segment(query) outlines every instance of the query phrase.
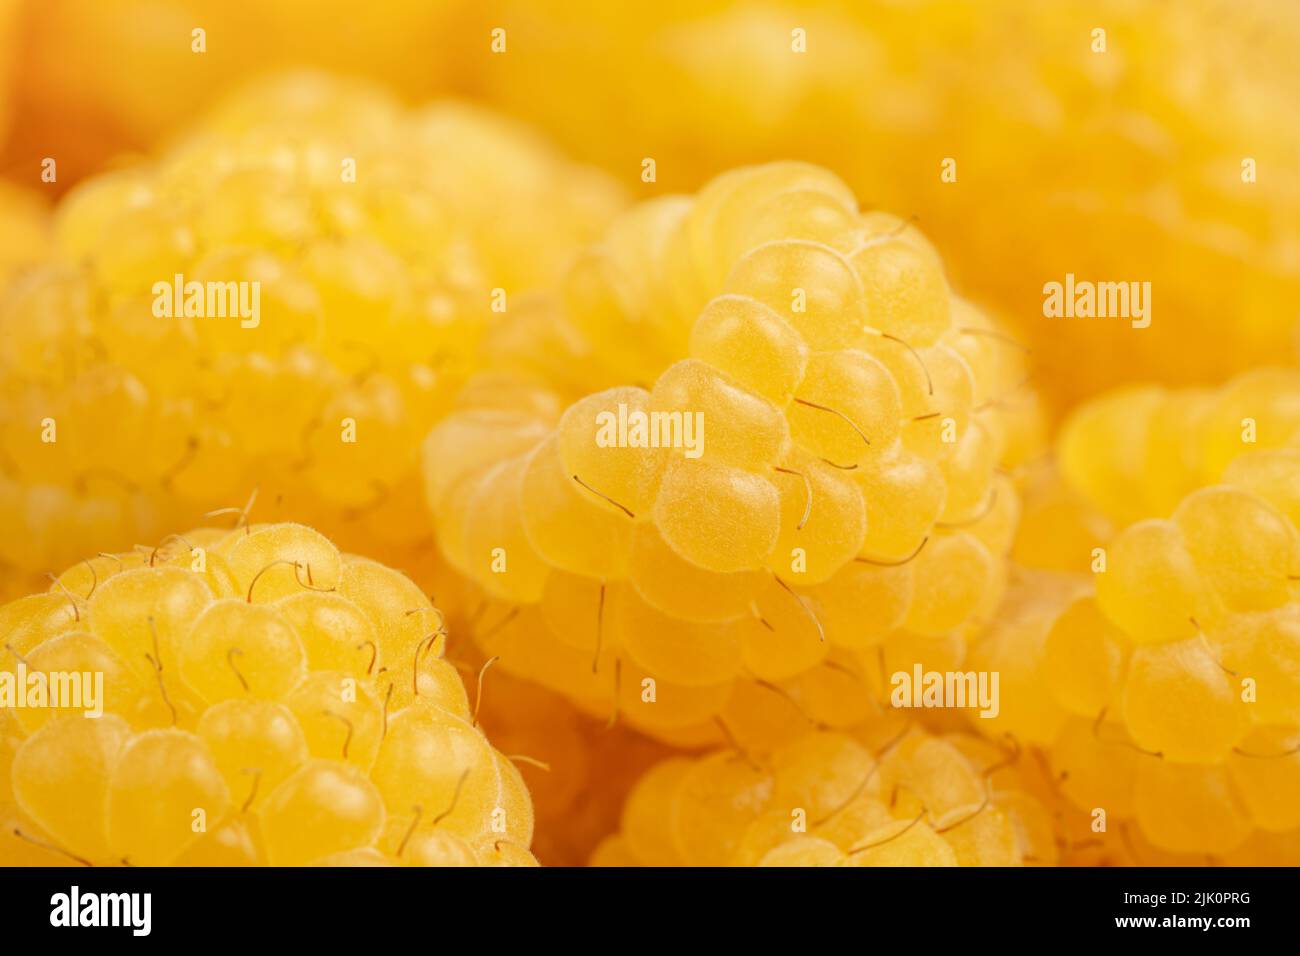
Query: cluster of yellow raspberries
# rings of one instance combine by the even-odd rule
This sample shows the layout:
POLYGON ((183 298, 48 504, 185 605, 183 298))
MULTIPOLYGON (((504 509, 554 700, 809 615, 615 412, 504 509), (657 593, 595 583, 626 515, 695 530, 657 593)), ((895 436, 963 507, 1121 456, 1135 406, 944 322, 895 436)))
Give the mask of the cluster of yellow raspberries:
POLYGON ((458 672, 443 657, 446 636, 440 613, 408 578, 368 559, 340 554, 328 539, 303 525, 285 523, 175 534, 152 549, 94 556, 57 577, 50 591, 14 601, 0 610, 5 681, 18 699, 5 708, 0 740, 4 859, 7 864, 170 865, 531 865, 533 814, 527 790, 513 762, 493 749, 477 725, 458 672))
POLYGON ((440 547, 452 565, 477 582, 492 606, 479 637, 486 653, 601 715, 615 710, 633 726, 680 744, 719 741, 719 717, 738 738, 766 742, 774 703, 788 696, 812 715, 840 728, 860 720, 879 677, 877 653, 900 659, 922 644, 960 648, 998 606, 1019 505, 1010 468, 1033 446, 1036 407, 1024 389, 1023 356, 985 316, 950 294, 937 256, 916 230, 889 215, 859 213, 851 193, 833 175, 803 164, 775 164, 727 173, 691 199, 649 202, 616 221, 604 242, 579 259, 562 285, 560 316, 543 309, 515 331, 515 354, 555 353, 531 341, 561 334, 594 381, 617 375, 633 383, 585 395, 566 407, 539 372, 509 392, 498 369, 472 381, 424 444, 424 464, 440 547))
POLYGON ((1300 372, 1261 368, 1208 390, 1125 389, 1076 408, 1052 440, 1046 408, 1060 399, 1019 330, 952 291, 944 258, 912 219, 867 209, 845 180, 807 161, 738 165, 693 191, 629 203, 630 184, 570 161, 527 130, 475 107, 443 102, 412 110, 364 83, 299 73, 262 83, 220 104, 153 162, 85 179, 49 214, 2 193, 0 207, 32 240, 0 248, 0 595, 0 714, 0 863, 117 865, 528 865, 551 862, 623 866, 961 866, 1230 861, 1295 863, 1300 840, 1300 372))
POLYGON ((444 103, 408 112, 378 89, 306 75, 261 86, 217 108, 155 165, 99 175, 78 185, 59 205, 48 228, 52 252, 12 280, 0 309, 0 463, 0 521, 13 532, 0 539, 0 560, 17 574, 63 567, 94 550, 122 549, 192 526, 209 510, 242 505, 257 487, 264 516, 305 520, 373 556, 397 559, 430 534, 417 471, 417 447, 471 365, 489 316, 553 278, 575 248, 593 237, 622 199, 618 188, 598 173, 575 170, 527 130, 468 106, 444 103))

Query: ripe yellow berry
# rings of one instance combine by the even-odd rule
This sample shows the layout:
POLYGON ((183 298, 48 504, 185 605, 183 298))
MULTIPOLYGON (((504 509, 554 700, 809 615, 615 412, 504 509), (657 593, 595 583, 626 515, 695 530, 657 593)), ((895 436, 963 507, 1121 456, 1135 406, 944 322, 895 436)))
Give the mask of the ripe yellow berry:
POLYGON ((896 447, 880 459, 852 473, 861 483, 866 504, 868 529, 862 556, 881 561, 898 561, 915 553, 926 541, 933 525, 945 508, 946 493, 944 480, 935 462, 896 447))
POLYGON ((817 837, 808 837, 804 836, 795 838, 772 849, 763 856, 757 865, 768 867, 803 867, 834 866, 839 865, 844 856, 835 844, 817 837))
POLYGON ((68 852, 91 861, 112 859, 104 810, 120 752, 130 738, 130 728, 119 716, 107 715, 98 720, 70 717, 49 722, 26 739, 14 755, 11 770, 13 797, 18 806, 68 852))
POLYGON ((867 533, 867 516, 860 487, 831 466, 810 457, 777 468, 776 482, 781 498, 780 532, 767 566, 778 576, 791 576, 800 583, 810 585, 825 581, 860 553, 867 533))
POLYGON ((1151 418, 1165 397, 1163 390, 1153 387, 1120 389, 1087 403, 1073 413, 1063 426, 1057 444, 1061 472, 1069 484, 1107 513, 1126 524, 1152 514, 1133 488, 1143 488, 1139 470, 1146 461, 1145 450, 1151 418))
POLYGON ((808 360, 808 348, 796 330, 774 310, 752 298, 740 295, 721 295, 710 301, 691 328, 690 356, 708 363, 729 375, 744 387, 764 396, 778 405, 785 405, 803 380, 808 360))
POLYGON ((230 804, 230 791, 210 751, 202 739, 183 730, 149 730, 133 738, 117 756, 110 781, 105 812, 109 847, 115 857, 140 865, 167 865, 197 838, 196 822, 221 821, 230 804))
POLYGON ((908 628, 921 634, 937 636, 951 632, 971 614, 986 595, 992 579, 994 560, 982 543, 968 533, 962 532, 958 534, 935 536, 915 559, 916 586, 905 622, 908 628))
POLYGON ((855 561, 846 564, 828 580, 810 589, 809 594, 816 602, 820 619, 824 626, 827 640, 833 645, 850 649, 861 649, 880 643, 892 632, 902 626, 911 603, 915 582, 914 570, 910 564, 893 567, 883 567, 855 561))
POLYGON ((1146 758, 1140 763, 1136 779, 1134 802, 1137 821, 1146 837, 1158 848, 1175 852, 1225 853, 1238 847, 1251 832, 1250 814, 1233 788, 1227 772, 1223 767, 1202 767, 1146 758))
POLYGON ((1208 483, 1220 480, 1230 463, 1245 451, 1277 449, 1294 443, 1300 431, 1300 414, 1297 403, 1300 392, 1300 374, 1293 368, 1263 367, 1243 373, 1227 383, 1217 392, 1200 428, 1202 439, 1201 455, 1203 480, 1208 483), (1243 443, 1243 429, 1249 425, 1253 431, 1250 445, 1243 443))
POLYGON ((834 225, 841 221, 828 206, 850 215, 856 211, 856 202, 851 190, 834 174, 815 165, 799 162, 775 162, 769 164, 739 169, 722 175, 702 190, 690 219, 690 237, 705 278, 725 278, 728 263, 767 240, 788 238, 815 239, 820 235, 790 233, 773 235, 766 229, 782 217, 781 208, 805 225, 818 214, 808 207, 816 207, 826 219, 818 232, 830 239, 837 231, 834 225), (812 217, 795 213, 792 205, 813 213, 812 217))
POLYGON ((1287 516, 1294 528, 1300 527, 1300 484, 1295 477, 1300 474, 1300 448, 1280 448, 1247 452, 1234 460, 1225 470, 1222 480, 1227 484, 1244 489, 1260 497, 1287 516))
POLYGON ((888 805, 880 799, 880 782, 877 775, 868 780, 863 793, 838 808, 833 815, 816 822, 816 835, 831 841, 842 851, 847 851, 862 840, 865 834, 874 832, 896 820, 888 805))
POLYGON ((996 441, 989 428, 976 425, 967 429, 959 437, 950 455, 940 457, 938 464, 947 488, 942 518, 949 523, 970 523, 989 510, 998 451, 996 441))
MULTIPOLYGON (((899 384, 903 396, 904 442, 911 449, 932 458, 944 458, 956 436, 964 436, 970 426, 977 387, 993 387, 986 379, 977 379, 964 357, 944 343, 921 349, 914 356, 891 338, 873 340, 872 352, 886 361, 899 384)), ((989 401, 996 401, 1006 397, 998 394, 989 401)))
POLYGON ((271 866, 303 865, 325 856, 366 847, 379 837, 384 821, 384 807, 379 791, 358 768, 335 761, 317 759, 309 762, 279 785, 268 797, 258 814, 271 866))
POLYGON ((500 370, 474 376, 424 445, 427 496, 439 523, 439 548, 482 595, 515 605, 473 615, 480 646, 505 669, 559 691, 593 714, 610 715, 682 747, 718 742, 720 713, 739 738, 773 749, 811 720, 839 729, 865 720, 877 705, 864 691, 857 652, 879 645, 901 659, 910 655, 961 665, 965 644, 992 616, 1003 592, 1020 499, 1011 467, 1029 448, 1020 419, 1004 410, 1023 376, 1023 363, 971 343, 979 332, 998 344, 998 327, 959 302, 960 328, 936 252, 917 231, 889 215, 860 213, 835 176, 804 164, 779 163, 724 173, 693 198, 650 201, 614 222, 601 243, 579 257, 556 298, 495 339, 506 351, 500 370))
POLYGON ((530 851, 509 840, 489 840, 478 845, 475 854, 480 866, 499 867, 536 867, 540 865, 530 851))
POLYGON ((465 530, 463 544, 465 560, 477 569, 491 595, 506 600, 529 602, 538 600, 549 568, 529 543, 521 512, 521 496, 526 464, 525 458, 514 458, 494 466, 478 479, 475 490, 470 494, 465 504, 466 509, 475 515, 475 520, 465 530))
POLYGON ((1172 518, 1182 532, 1186 547, 1206 580, 1230 609, 1239 611, 1266 610, 1287 603, 1289 596, 1288 576, 1300 561, 1300 540, 1286 518, 1265 501, 1247 492, 1223 486, 1202 489, 1184 498, 1172 518))
POLYGON ((783 807, 802 807, 810 820, 820 820, 833 813, 860 793, 876 762, 870 753, 848 735, 835 733, 811 733, 777 750, 772 756, 772 766, 776 781, 774 800, 783 807))
POLYGON ((216 829, 210 831, 197 839, 173 861, 173 865, 184 867, 214 867, 259 866, 266 865, 264 851, 256 836, 257 824, 255 818, 240 815, 230 817, 216 829))
POLYGON ((866 301, 869 324, 919 347, 933 344, 948 328, 951 322, 947 284, 937 257, 928 250, 923 251, 901 238, 870 240, 851 256, 851 262, 861 280, 866 301))
POLYGON ((952 849, 959 866, 1015 866, 1021 864, 1022 855, 1017 833, 1011 817, 1000 808, 989 806, 977 812, 967 809, 956 809, 949 815, 955 819, 941 819, 939 825, 944 839, 952 849))
POLYGON ((1231 615, 1209 635, 1209 644, 1243 698, 1246 687, 1250 689, 1248 712, 1257 724, 1291 726, 1300 723, 1300 609, 1294 603, 1268 612, 1231 615))
POLYGON ((698 458, 709 463, 729 465, 750 470, 760 470, 784 456, 789 448, 790 430, 785 417, 777 407, 766 400, 743 389, 705 362, 688 359, 670 366, 659 378, 649 397, 647 408, 652 416, 690 416, 702 425, 696 425, 698 448, 671 449, 670 457, 698 458))
POLYGON ((794 397, 794 404, 787 412, 793 439, 812 454, 845 467, 858 465, 887 451, 902 432, 902 411, 898 387, 887 367, 866 352, 851 350, 814 352, 810 357, 806 373, 794 397))
POLYGON ((209 704, 245 694, 274 699, 286 695, 306 673, 306 654, 296 633, 275 609, 235 599, 226 599, 211 604, 195 621, 178 652, 180 673, 186 684, 209 704))
POLYGON ((0 645, 6 647, 5 676, 19 668, 60 679, 70 671, 104 678, 103 696, 32 702, 0 712, 0 817, 16 821, 15 861, 76 860, 91 864, 212 866, 405 863, 412 865, 532 865, 533 811, 528 790, 515 766, 494 750, 471 718, 465 690, 454 667, 442 658, 442 615, 410 579, 376 563, 338 554, 332 544, 299 524, 227 531, 201 530, 167 540, 159 548, 66 573, 50 592, 0 607, 0 645), (247 596, 267 576, 257 562, 264 559, 328 567, 334 557, 331 588, 291 575, 278 585, 298 589, 266 603, 247 596), (231 596, 215 596, 210 569, 190 570, 172 560, 179 541, 214 562, 247 546, 270 550, 230 563, 231 596), (140 653, 144 667, 127 668, 121 653, 140 653))
POLYGON ((194 574, 171 567, 150 568, 145 567, 122 572, 110 577, 90 596, 87 607, 92 632, 116 651, 123 661, 138 672, 151 678, 154 669, 150 656, 166 670, 174 670, 178 663, 178 654, 194 622, 214 597, 206 584, 194 574))
POLYGON ((1131 526, 1117 536, 1106 549, 1106 570, 1096 575, 1097 602, 1104 614, 1137 644, 1149 644, 1185 639, 1195 634, 1200 626, 1207 626, 1211 606, 1201 574, 1187 549, 1185 537, 1180 528, 1172 522, 1150 519, 1131 526))
POLYGON ((914 804, 917 810, 924 809, 931 820, 940 821, 953 811, 978 807, 986 795, 985 783, 969 760, 950 742, 921 735, 913 735, 903 740, 881 763, 882 792, 889 793, 893 802, 903 801, 908 813, 914 804))
POLYGON ((625 569, 633 522, 632 518, 609 500, 601 497, 603 491, 586 489, 565 469, 557 439, 552 437, 535 449, 528 459, 520 491, 524 524, 529 543, 549 565, 574 573, 592 577, 621 576, 625 569))
POLYGON ((1273 728, 1259 731, 1249 736, 1242 746, 1228 758, 1228 771, 1235 789, 1248 809, 1252 819, 1259 828, 1274 832, 1292 831, 1300 826, 1300 806, 1296 800, 1300 788, 1300 762, 1297 758, 1295 734, 1293 730, 1273 728))
POLYGON ((645 602, 674 617, 690 621, 715 622, 734 620, 747 614, 760 577, 760 572, 719 573, 706 570, 686 560, 669 546, 652 521, 637 524, 633 537, 629 576, 632 585, 645 602))
POLYGON ((395 671, 403 670, 410 659, 412 648, 422 641, 428 641, 428 652, 439 657, 445 651, 445 634, 440 631, 440 616, 428 597, 414 581, 398 571, 366 558, 345 555, 337 592, 358 606, 370 619, 375 629, 378 645, 378 655, 374 664, 395 671))
MULTIPOLYGON (((646 515, 652 503, 663 459, 658 449, 633 444, 630 436, 626 445, 620 443, 620 422, 634 424, 639 416, 649 414, 655 396, 638 388, 614 388, 585 397, 567 408, 557 426, 559 453, 567 473, 638 515, 646 515)), ((687 414, 701 410, 699 406, 689 400, 674 410, 687 414)), ((652 436, 646 434, 645 439, 649 443, 652 436)))
POLYGON ((1057 700, 1075 715, 1092 718, 1112 705, 1120 683, 1127 641, 1123 634, 1101 614, 1094 599, 1085 597, 1070 605, 1053 624, 1046 641, 1044 664, 1047 679, 1057 700))
POLYGON ((1233 676, 1226 672, 1203 637, 1134 648, 1124 683, 1121 702, 1125 721, 1137 745, 1183 763, 1220 763, 1246 731, 1248 717, 1233 676))
MULTIPOLYGON (((90 680, 86 675, 96 675, 93 680, 102 680, 103 697, 96 706, 105 710, 126 715, 134 723, 146 723, 151 719, 152 688, 144 684, 135 672, 128 670, 117 655, 103 641, 83 632, 70 632, 44 641, 25 656, 27 675, 44 674, 48 687, 55 687, 63 675, 81 674, 83 682, 90 680)), ((22 729, 29 733, 50 719, 60 716, 81 716, 86 710, 85 704, 51 701, 48 707, 35 709, 21 708, 13 711, 14 718, 22 729)))
POLYGON ((1031 791, 1018 757, 963 733, 942 739, 907 723, 870 721, 856 726, 851 734, 797 728, 788 741, 766 753, 718 752, 697 759, 673 758, 650 769, 632 791, 624 808, 618 848, 639 865, 691 865, 713 859, 718 865, 755 866, 1021 865, 1032 850, 1050 854, 1053 836, 1050 814, 1031 791), (668 829, 676 840, 665 848, 668 829))
POLYGON ((671 828, 676 851, 688 865, 725 865, 730 861, 747 826, 762 813, 772 798, 774 783, 772 777, 734 753, 720 753, 704 758, 688 770, 677 785, 671 815, 671 828))
POLYGON ((994 735, 1009 733, 1022 743, 1051 744, 1069 720, 1069 713, 1057 699, 1044 675, 1045 647, 1049 630, 1056 614, 1078 595, 1080 588, 1076 579, 1045 574, 1025 573, 1016 586, 1008 590, 1006 598, 990 625, 972 641, 961 670, 998 674, 997 712, 978 718, 981 730, 994 735))
POLYGON ((868 324, 862 285, 851 264, 834 249, 816 242, 786 240, 771 242, 758 247, 736 262, 728 277, 724 292, 750 296, 769 307, 793 326, 812 349, 819 350, 851 348, 861 339, 868 324))
POLYGON ((247 583, 246 599, 250 602, 271 602, 278 598, 303 591, 304 587, 328 591, 338 587, 341 571, 340 555, 334 545, 318 532, 304 526, 292 524, 278 524, 235 535, 226 555, 230 569, 239 581, 247 583))
POLYGON ((374 763, 384 731, 384 704, 376 692, 362 682, 342 672, 313 671, 300 680, 282 699, 296 717, 311 755, 354 764, 368 772, 374 763))
MULTIPOLYGON (((469 373, 496 358, 484 345, 489 303, 512 314, 535 290, 556 285, 576 250, 594 237, 623 201, 611 179, 576 168, 527 131, 463 104, 405 111, 389 96, 361 82, 299 73, 258 83, 211 110, 149 166, 83 180, 58 205, 48 251, 29 241, 32 273, 0 309, 6 390, 0 402, 0 448, 13 464, 0 483, 0 512, 31 537, 21 549, 6 541, 2 551, 26 576, 69 565, 91 539, 112 550, 159 538, 181 520, 242 504, 259 488, 259 509, 301 515, 335 535, 362 530, 377 555, 391 561, 432 531, 418 499, 419 444, 469 373), (47 416, 58 422, 57 442, 42 442, 38 425, 47 416)), ((291 550, 302 563, 269 569, 254 591, 254 602, 292 593, 294 573, 322 588, 335 587, 338 570, 287 527, 280 546, 246 544, 235 557, 261 567, 291 550)), ((27 235, 25 216, 15 209, 14 236, 27 235)), ((11 256, 0 253, 0 272, 9 275, 11 256)))
POLYGON ((465 841, 451 832, 438 830, 413 834, 410 840, 403 849, 402 859, 407 865, 429 867, 470 867, 478 865, 477 856, 471 846, 465 841))
POLYGON ((698 623, 676 620, 648 605, 635 594, 624 591, 611 610, 610 629, 632 660, 651 672, 684 686, 705 686, 726 681, 738 673, 741 661, 741 648, 736 629, 725 623, 698 623))
POLYGON ((752 570, 761 566, 777 541, 780 525, 780 495, 772 480, 734 467, 684 459, 672 462, 665 473, 652 516, 666 542, 685 559, 707 570, 726 573, 752 570))
POLYGON ((899 821, 881 827, 868 833, 848 851, 843 865, 854 867, 950 867, 960 865, 957 856, 947 842, 923 821, 899 821))
POLYGON ((467 722, 430 706, 414 705, 388 719, 388 727, 379 750, 371 776, 390 814, 397 819, 419 814, 422 826, 438 825, 470 838, 488 831, 500 797, 500 775, 490 749, 480 733, 467 722))
POLYGON ((361 676, 367 671, 370 646, 377 646, 377 635, 369 617, 354 603, 336 592, 301 591, 278 600, 274 606, 298 636, 304 649, 310 670, 336 670, 361 676))
POLYGON ((622 833, 631 852, 646 865, 665 866, 681 865, 682 859, 671 836, 671 814, 678 786, 693 764, 685 758, 674 758, 662 762, 647 771, 631 792, 623 808, 621 820, 622 833))

